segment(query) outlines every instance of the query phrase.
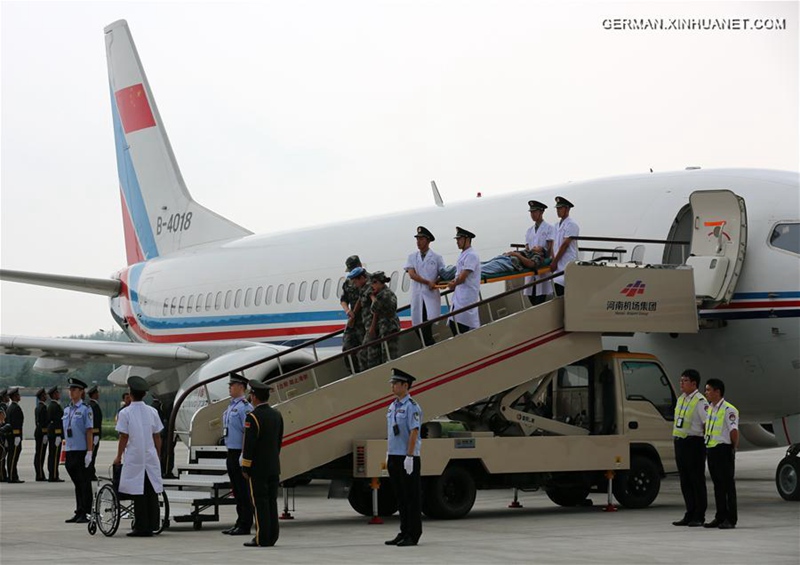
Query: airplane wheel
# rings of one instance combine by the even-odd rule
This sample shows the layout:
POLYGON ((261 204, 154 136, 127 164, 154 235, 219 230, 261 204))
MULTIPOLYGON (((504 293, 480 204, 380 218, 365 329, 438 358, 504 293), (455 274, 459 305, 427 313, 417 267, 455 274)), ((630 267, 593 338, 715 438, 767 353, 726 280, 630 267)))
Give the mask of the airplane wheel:
POLYGON ((800 500, 800 459, 790 454, 780 461, 777 468, 775 481, 778 492, 783 499, 789 501, 796 501, 800 500))
POLYGON ((652 504, 660 490, 661 476, 657 465, 651 458, 640 455, 632 455, 630 469, 619 473, 614 479, 612 484, 613 494, 620 504, 628 508, 644 508, 652 504))
POLYGON ((458 465, 450 465, 440 476, 428 478, 423 485, 423 501, 422 510, 428 517, 442 519, 457 519, 467 515, 473 506, 476 498, 476 487, 474 479, 468 470, 458 465))

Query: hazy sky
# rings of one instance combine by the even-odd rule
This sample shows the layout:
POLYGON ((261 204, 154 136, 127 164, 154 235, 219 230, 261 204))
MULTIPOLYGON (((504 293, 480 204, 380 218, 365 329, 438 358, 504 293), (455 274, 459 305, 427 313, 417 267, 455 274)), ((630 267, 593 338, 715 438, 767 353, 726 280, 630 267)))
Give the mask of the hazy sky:
MULTIPOLYGON (((798 169, 798 3, 662 2, 637 3, 500 1, 290 1, 257 3, 2 2, 0 9, 0 237, 1 267, 104 278, 125 265, 125 258, 102 27, 118 19, 127 18, 187 185, 196 201, 254 231, 266 232, 432 205, 429 181, 435 178, 446 202, 563 182, 606 175, 678 169, 688 166, 798 169), (603 21, 615 18, 697 18, 786 19, 787 30, 606 30, 603 21)), ((112 324, 105 298, 2 282, 0 322, 4 334, 52 336, 108 330, 112 324)))

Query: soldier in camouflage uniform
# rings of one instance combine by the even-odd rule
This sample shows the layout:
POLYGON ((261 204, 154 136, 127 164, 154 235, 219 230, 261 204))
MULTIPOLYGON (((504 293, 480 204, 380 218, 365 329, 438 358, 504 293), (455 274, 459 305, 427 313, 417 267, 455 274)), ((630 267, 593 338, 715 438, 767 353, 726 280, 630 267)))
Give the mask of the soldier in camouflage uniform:
MULTIPOLYGON (((372 315, 371 323, 367 333, 370 340, 378 340, 395 333, 401 329, 397 312, 397 299, 395 294, 387 285, 391 280, 381 271, 376 271, 371 278, 372 291, 370 295, 370 311, 372 315)), ((373 347, 368 348, 368 363, 370 368, 374 367, 397 357, 398 347, 398 338, 394 337, 385 342, 373 347), (389 355, 387 359, 387 346, 389 355)))
MULTIPOLYGON (((360 293, 354 282, 350 279, 349 274, 353 270, 362 266, 359 258, 356 254, 347 258, 345 263, 348 276, 342 285, 340 303, 348 318, 347 324, 343 333, 343 340, 342 351, 346 351, 353 348, 360 346, 363 341, 365 330, 359 314, 359 301, 360 293)), ((361 370, 356 356, 349 356, 348 367, 351 360, 353 364, 353 369, 357 372, 361 370)))
MULTIPOLYGON (((354 308, 354 327, 358 327, 359 332, 362 337, 362 341, 359 345, 367 343, 369 340, 366 334, 366 330, 370 327, 372 319, 372 314, 370 308, 370 296, 372 292, 370 281, 370 276, 363 267, 356 267, 346 277, 352 282, 358 293, 358 301, 354 308)), ((368 354, 366 349, 360 349, 357 354, 357 363, 354 359, 354 363, 358 366, 358 370, 362 371, 369 368, 368 361, 368 354)))

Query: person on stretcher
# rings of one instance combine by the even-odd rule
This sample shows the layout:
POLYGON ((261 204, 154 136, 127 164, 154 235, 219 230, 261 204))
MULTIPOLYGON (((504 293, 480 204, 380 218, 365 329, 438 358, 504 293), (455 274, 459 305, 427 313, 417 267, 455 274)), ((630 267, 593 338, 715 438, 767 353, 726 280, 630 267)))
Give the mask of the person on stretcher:
MULTIPOLYGON (((547 249, 537 246, 532 248, 521 251, 510 251, 492 258, 481 263, 481 277, 485 279, 502 274, 531 270, 535 271, 546 264, 547 256, 547 249)), ((453 279, 455 274, 455 266, 448 266, 441 269, 439 273, 441 281, 448 281, 453 279)))

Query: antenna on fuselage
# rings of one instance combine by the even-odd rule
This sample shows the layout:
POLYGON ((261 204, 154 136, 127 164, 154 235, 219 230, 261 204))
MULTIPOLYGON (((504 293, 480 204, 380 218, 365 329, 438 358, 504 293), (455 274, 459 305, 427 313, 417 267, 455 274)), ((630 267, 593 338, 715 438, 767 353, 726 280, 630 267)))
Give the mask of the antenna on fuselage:
POLYGON ((442 198, 435 182, 436 181, 431 180, 431 186, 435 203, 439 207, 444 207, 443 199, 442 198))

